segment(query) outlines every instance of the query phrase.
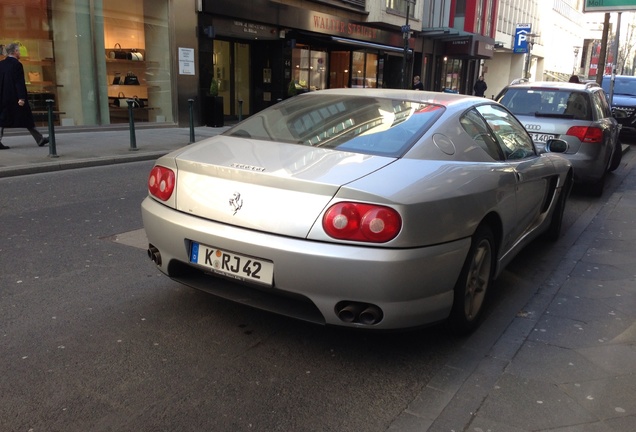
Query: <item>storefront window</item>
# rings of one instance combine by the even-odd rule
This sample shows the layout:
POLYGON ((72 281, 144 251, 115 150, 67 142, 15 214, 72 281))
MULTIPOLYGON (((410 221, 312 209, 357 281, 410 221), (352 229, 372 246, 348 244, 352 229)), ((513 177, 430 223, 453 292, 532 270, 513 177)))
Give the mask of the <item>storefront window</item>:
MULTIPOLYGON (((45 100, 50 99, 55 100, 57 86, 55 57, 51 27, 51 18, 45 1, 16 1, 0 0, 0 60, 4 60, 6 53, 5 47, 11 43, 19 43, 20 47, 21 62, 24 68, 29 100, 36 120, 36 125, 41 126, 47 119, 47 106, 45 100)), ((59 121, 59 110, 55 107, 56 117, 59 121)))
POLYGON ((352 52, 352 81, 351 86, 354 88, 376 88, 378 85, 378 79, 377 75, 378 71, 378 55, 364 52, 352 52))
POLYGON ((297 91, 310 91, 324 89, 327 87, 327 74, 328 66, 327 61, 328 57, 326 52, 322 51, 312 50, 307 46, 299 46, 292 51, 293 78, 295 82, 297 91))
MULTIPOLYGON (((102 66, 99 58, 105 58, 106 83, 109 117, 105 123, 129 122, 128 107, 124 101, 122 108, 122 100, 133 98, 137 101, 134 113, 135 121, 148 122, 172 122, 171 88, 169 70, 169 42, 167 22, 168 5, 166 0, 157 2, 136 2, 129 0, 103 0, 102 17, 98 12, 96 18, 97 23, 103 18, 103 35, 105 56, 96 55, 98 72, 102 66)), ((100 97, 100 101, 102 110, 104 107, 104 98, 100 97)))
POLYGON ((458 59, 447 59, 444 64, 444 78, 443 91, 456 93, 459 91, 460 85, 461 76, 462 60, 458 59))
POLYGON ((365 77, 369 87, 373 87, 374 88, 378 87, 378 79, 377 75, 378 71, 378 55, 369 53, 366 56, 365 77))
MULTIPOLYGON (((136 121, 153 122, 173 122, 173 113, 168 22, 168 1, 94 0, 83 2, 69 2, 61 0, 0 0, 0 46, 19 41, 21 45, 21 61, 24 65, 29 97, 37 126, 47 125, 46 99, 54 99, 54 120, 56 125, 67 126, 79 125, 88 126, 128 122, 126 99, 137 98, 139 105, 134 111, 136 121)), ((4 52, 0 52, 0 60, 4 58, 4 52)))
POLYGON ((352 52, 352 63, 351 86, 353 88, 360 88, 369 87, 368 83, 365 80, 365 52, 352 52))

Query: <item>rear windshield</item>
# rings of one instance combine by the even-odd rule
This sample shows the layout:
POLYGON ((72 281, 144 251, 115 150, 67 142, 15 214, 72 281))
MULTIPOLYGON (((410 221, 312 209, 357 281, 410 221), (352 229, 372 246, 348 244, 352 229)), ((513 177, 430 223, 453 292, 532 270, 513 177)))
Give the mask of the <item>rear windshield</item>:
MULTIPOLYGON (((626 95, 636 96, 636 79, 621 77, 616 75, 614 85, 613 94, 617 94, 626 95)), ((610 92, 610 77, 604 77, 602 83, 602 87, 608 95, 610 92)))
POLYGON ((569 118, 580 120, 592 120, 593 116, 589 95, 586 92, 556 89, 534 88, 516 88, 510 87, 499 101, 516 115, 524 115, 551 116, 569 118))
POLYGON ((444 106, 413 101, 359 96, 311 93, 297 96, 275 105, 248 118, 223 134, 260 140, 328 148, 367 154, 372 154, 396 157, 402 156, 433 124, 445 110, 444 106))

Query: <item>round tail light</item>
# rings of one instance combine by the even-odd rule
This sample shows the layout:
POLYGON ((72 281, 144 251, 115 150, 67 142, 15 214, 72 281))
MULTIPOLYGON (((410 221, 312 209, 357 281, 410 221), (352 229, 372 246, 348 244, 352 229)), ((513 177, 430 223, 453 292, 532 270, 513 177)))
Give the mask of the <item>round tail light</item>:
POLYGON ((326 212, 323 219, 323 228, 328 235, 337 239, 357 241, 381 243, 389 241, 396 237, 401 228, 401 217, 397 211, 389 207, 363 203, 351 202, 340 202, 330 207, 326 212))
POLYGON ((172 170, 161 166, 155 166, 151 171, 148 180, 148 190, 151 195, 163 201, 169 200, 174 190, 175 184, 175 175, 172 170))

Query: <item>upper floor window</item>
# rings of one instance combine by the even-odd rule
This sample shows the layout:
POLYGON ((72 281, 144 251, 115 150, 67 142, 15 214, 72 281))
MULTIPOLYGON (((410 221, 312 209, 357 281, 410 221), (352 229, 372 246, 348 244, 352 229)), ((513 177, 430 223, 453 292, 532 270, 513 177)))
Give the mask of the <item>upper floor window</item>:
POLYGON ((385 0, 386 10, 402 15, 406 16, 407 6, 409 7, 409 17, 414 18, 415 16, 415 6, 416 0, 385 0))

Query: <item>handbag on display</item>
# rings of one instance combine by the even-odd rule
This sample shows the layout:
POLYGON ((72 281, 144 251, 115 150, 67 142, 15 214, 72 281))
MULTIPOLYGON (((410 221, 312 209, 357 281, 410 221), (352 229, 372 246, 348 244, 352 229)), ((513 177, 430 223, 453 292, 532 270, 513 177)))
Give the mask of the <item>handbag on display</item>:
POLYGON ((135 95, 132 99, 133 99, 133 108, 143 108, 145 107, 145 103, 144 100, 135 95))
POLYGON ((14 41, 19 45, 19 50, 20 56, 26 58, 29 56, 27 47, 25 45, 18 41, 14 41))
POLYGON ((29 71, 28 74, 28 78, 29 82, 34 83, 38 82, 42 82, 42 77, 39 71, 29 71))
POLYGON ((115 75, 113 79, 112 85, 120 85, 121 83, 121 73, 117 72, 115 72, 115 75))
POLYGON ((132 108, 143 108, 146 106, 147 100, 141 99, 136 95, 130 98, 126 97, 124 92, 119 92, 117 97, 113 101, 113 106, 120 108, 128 108, 128 101, 132 99, 132 108))
POLYGON ((139 79, 138 78, 134 73, 130 72, 128 72, 125 77, 124 80, 124 85, 140 85, 139 79))
POLYGON ((124 60, 127 59, 127 52, 122 49, 120 44, 117 42, 114 46, 114 49, 110 50, 108 54, 109 58, 114 59, 120 59, 124 60))
POLYGON ((119 92, 117 98, 114 99, 114 104, 112 104, 116 107, 122 108, 126 108, 128 106, 127 102, 128 98, 125 96, 124 92, 119 92))
POLYGON ((144 50, 135 48, 122 48, 120 44, 116 43, 113 49, 107 50, 107 54, 108 58, 116 60, 142 61, 144 60, 144 50))
POLYGON ((127 53, 127 59, 133 61, 143 61, 143 53, 136 49, 132 49, 131 51, 127 53))

